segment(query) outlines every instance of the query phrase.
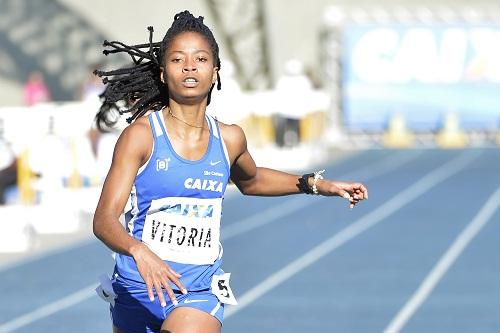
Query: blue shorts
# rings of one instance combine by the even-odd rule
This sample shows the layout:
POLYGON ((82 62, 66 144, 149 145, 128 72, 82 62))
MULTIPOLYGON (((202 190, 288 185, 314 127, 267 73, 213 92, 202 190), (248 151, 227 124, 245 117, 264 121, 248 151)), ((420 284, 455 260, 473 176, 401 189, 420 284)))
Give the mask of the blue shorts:
POLYGON ((133 332, 159 332, 163 322, 174 309, 178 307, 188 307, 198 309, 207 313, 217 318, 222 325, 223 320, 224 306, 213 293, 209 289, 198 291, 189 292, 185 295, 179 292, 175 293, 179 305, 174 306, 165 291, 164 294, 167 305, 162 307, 156 294, 154 301, 150 301, 145 284, 125 279, 118 276, 112 282, 113 289, 116 295, 115 304, 110 309, 113 325, 126 333, 133 332))

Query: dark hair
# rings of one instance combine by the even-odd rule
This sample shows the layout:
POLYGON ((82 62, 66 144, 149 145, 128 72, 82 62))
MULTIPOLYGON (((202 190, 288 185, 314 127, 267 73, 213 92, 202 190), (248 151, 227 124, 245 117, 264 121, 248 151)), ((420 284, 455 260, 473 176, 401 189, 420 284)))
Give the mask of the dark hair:
MULTIPOLYGON (((107 86, 100 96, 102 104, 95 118, 97 127, 101 130, 111 127, 119 120, 111 115, 129 113, 133 114, 126 121, 130 123, 150 110, 156 110, 168 104, 168 86, 160 80, 160 68, 163 64, 166 52, 173 39, 178 35, 184 32, 196 32, 203 36, 209 44, 214 58, 214 65, 220 69, 221 64, 219 56, 219 48, 211 30, 203 22, 204 18, 200 15, 197 19, 187 10, 174 15, 174 20, 161 42, 153 42, 153 27, 148 27, 149 33, 149 43, 130 46, 117 41, 104 41, 103 46, 113 48, 102 51, 105 55, 124 52, 132 57, 133 65, 125 68, 107 71, 97 70, 93 72, 100 77, 104 77, 102 81, 107 86)), ((217 71, 217 89, 221 90, 221 83, 219 74, 217 71)), ((214 84, 212 84, 208 96, 207 103, 209 105, 214 84)))

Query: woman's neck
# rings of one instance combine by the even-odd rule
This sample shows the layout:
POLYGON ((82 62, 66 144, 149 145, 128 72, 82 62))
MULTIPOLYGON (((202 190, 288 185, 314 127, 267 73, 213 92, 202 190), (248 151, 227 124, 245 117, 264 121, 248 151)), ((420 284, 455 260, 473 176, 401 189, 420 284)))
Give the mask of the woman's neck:
POLYGON ((200 137, 206 129, 208 131, 208 125, 205 116, 206 105, 181 105, 174 102, 170 101, 170 105, 163 108, 163 116, 166 121, 167 126, 172 128, 178 136, 184 139, 200 137))

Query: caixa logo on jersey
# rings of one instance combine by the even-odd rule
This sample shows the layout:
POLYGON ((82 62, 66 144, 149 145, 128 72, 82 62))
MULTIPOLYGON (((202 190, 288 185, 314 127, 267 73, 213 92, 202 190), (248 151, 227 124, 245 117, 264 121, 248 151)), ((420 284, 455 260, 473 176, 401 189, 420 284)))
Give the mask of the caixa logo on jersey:
POLYGON ((169 166, 170 158, 165 158, 163 159, 157 159, 156 162, 156 171, 167 171, 169 166))

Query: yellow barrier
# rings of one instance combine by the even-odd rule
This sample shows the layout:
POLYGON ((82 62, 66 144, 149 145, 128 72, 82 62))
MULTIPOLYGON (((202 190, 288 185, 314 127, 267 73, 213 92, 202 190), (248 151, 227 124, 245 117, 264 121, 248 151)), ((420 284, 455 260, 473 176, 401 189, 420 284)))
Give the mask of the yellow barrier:
POLYGON ((446 114, 444 123, 443 127, 436 137, 436 141, 438 145, 442 148, 463 148, 467 146, 469 142, 467 135, 460 129, 459 119, 456 113, 451 113, 446 114))
POLYGON ((22 153, 21 153, 18 159, 17 166, 17 183, 19 194, 19 198, 21 203, 26 204, 31 204, 35 203, 35 192, 33 188, 32 183, 34 176, 29 166, 29 150, 27 149, 22 153))
POLYGON ((391 116, 389 123, 388 130, 383 135, 382 139, 384 146, 391 148, 406 148, 412 146, 415 142, 415 135, 408 130, 406 126, 406 122, 404 117, 401 113, 397 113, 391 116))
POLYGON ((325 112, 317 111, 318 112, 307 113, 300 121, 300 138, 301 142, 308 143, 319 140, 324 133, 326 126, 326 116, 325 112))
POLYGON ((245 132, 248 142, 255 146, 259 147, 267 145, 275 142, 275 134, 273 122, 272 117, 268 116, 261 116, 253 114, 240 121, 239 124, 245 132))
POLYGON ((264 145, 267 144, 274 143, 275 141, 275 134, 273 121, 272 117, 268 116, 258 116, 257 118, 259 131, 259 135, 264 145))
MULTIPOLYGON (((259 147, 274 143, 276 138, 276 136, 272 116, 263 116, 252 114, 239 122, 239 124, 245 132, 247 139, 251 144, 259 147)), ((320 139, 326 128, 326 116, 325 112, 318 111, 307 114, 301 119, 299 124, 300 128, 300 138, 301 142, 312 142, 320 139)))

